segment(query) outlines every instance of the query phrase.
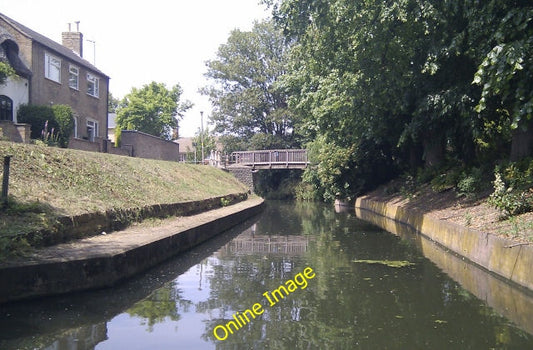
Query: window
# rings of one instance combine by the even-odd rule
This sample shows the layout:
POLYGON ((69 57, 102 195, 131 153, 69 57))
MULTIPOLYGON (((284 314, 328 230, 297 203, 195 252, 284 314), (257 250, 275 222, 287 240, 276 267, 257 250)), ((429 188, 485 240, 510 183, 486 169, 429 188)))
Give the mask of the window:
POLYGON ((61 79, 61 60, 58 58, 47 53, 45 53, 45 77, 56 82, 60 83, 61 79))
POLYGON ((77 117, 73 117, 74 124, 73 129, 73 136, 74 138, 78 138, 78 121, 77 117))
POLYGON ((13 120, 13 104, 12 100, 8 97, 4 95, 0 95, 0 120, 14 121, 13 120))
POLYGON ((98 137, 98 124, 96 121, 92 120, 87 120, 87 130, 88 140, 91 140, 89 141, 94 142, 95 137, 98 137))
POLYGON ((92 96, 97 97, 99 97, 99 78, 98 78, 91 74, 87 74, 87 93, 92 96))
POLYGON ((69 87, 78 90, 79 88, 79 68, 75 66, 70 66, 69 69, 69 87))

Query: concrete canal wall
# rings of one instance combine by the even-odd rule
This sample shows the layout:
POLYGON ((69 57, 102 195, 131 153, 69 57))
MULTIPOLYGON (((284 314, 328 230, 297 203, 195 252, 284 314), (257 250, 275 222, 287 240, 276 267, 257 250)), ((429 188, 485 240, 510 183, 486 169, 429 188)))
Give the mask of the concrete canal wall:
POLYGON ((494 274, 529 290, 533 292, 533 275, 530 270, 533 265, 533 247, 529 245, 518 245, 514 242, 486 233, 476 231, 453 223, 440 220, 412 209, 406 209, 401 206, 389 203, 375 201, 365 197, 361 197, 356 200, 355 208, 358 216, 375 224, 391 232, 396 232, 399 225, 408 225, 426 237, 494 274), (368 215, 365 211, 378 215, 368 215))
POLYGON ((175 255, 195 246, 259 213, 264 203, 261 198, 254 198, 236 204, 188 217, 174 219, 161 226, 153 227, 130 228, 115 233, 88 238, 82 240, 41 249, 29 257, 4 262, 0 267, 0 303, 26 298, 64 293, 110 286, 141 272, 175 255))

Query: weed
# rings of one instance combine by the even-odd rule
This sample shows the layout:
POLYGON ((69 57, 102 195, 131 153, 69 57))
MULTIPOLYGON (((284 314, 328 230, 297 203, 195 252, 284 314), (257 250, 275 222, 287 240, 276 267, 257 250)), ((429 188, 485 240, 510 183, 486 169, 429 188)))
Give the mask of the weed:
POLYGON ((465 225, 467 226, 471 226, 473 217, 472 216, 470 212, 466 212, 464 215, 465 221, 465 225))

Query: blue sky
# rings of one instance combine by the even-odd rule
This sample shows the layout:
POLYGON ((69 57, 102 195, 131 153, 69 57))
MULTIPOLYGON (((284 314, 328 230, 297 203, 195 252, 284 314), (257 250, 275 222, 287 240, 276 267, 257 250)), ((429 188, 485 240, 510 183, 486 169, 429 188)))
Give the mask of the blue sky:
POLYGON ((208 99, 196 91, 208 83, 203 75, 206 71, 205 62, 215 58, 218 47, 225 42, 232 29, 251 30, 254 21, 269 17, 268 11, 256 0, 173 0, 130 1, 118 0, 93 0, 89 1, 69 0, 0 0, 0 12, 55 41, 61 42, 61 32, 68 30, 68 22, 75 29, 74 21, 80 21, 80 31, 84 36, 84 58, 95 63, 98 68, 111 77, 110 90, 115 97, 121 98, 134 87, 139 87, 152 81, 163 82, 170 86, 179 83, 184 91, 183 97, 193 102, 196 106, 188 112, 180 123, 182 136, 193 136, 200 126, 200 111, 204 111, 204 124, 211 110, 208 99))

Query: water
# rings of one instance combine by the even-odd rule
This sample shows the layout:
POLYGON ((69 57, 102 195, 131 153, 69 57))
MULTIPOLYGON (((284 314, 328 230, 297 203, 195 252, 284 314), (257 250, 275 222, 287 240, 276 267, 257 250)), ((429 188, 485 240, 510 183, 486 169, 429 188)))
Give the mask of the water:
MULTIPOLYGON (((465 289, 419 252, 417 245, 408 239, 402 239, 359 220, 351 213, 337 214, 328 206, 282 202, 269 202, 263 214, 195 249, 115 288, 0 306, 0 349, 533 349, 533 336, 529 333, 533 310, 517 317, 507 313, 507 318, 465 289), (402 267, 387 266, 387 260, 412 263, 402 267)), ((530 307, 533 297, 518 291, 522 299, 512 301, 530 307)))

